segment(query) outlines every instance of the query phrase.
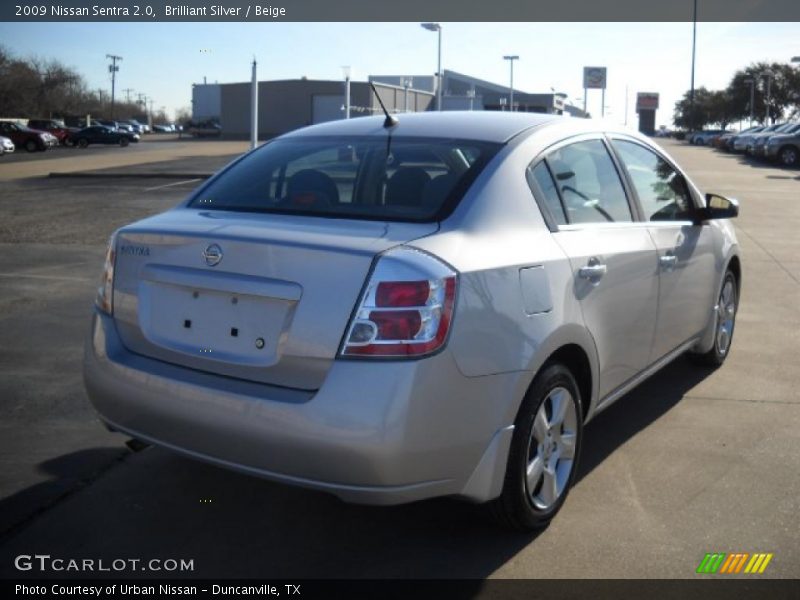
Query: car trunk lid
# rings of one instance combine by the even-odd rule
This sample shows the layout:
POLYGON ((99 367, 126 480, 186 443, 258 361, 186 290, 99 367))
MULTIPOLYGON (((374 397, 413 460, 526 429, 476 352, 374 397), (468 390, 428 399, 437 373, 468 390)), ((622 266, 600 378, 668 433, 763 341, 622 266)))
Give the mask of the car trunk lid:
POLYGON ((114 318, 122 343, 131 351, 160 360, 218 374, 300 389, 318 390, 337 352, 343 335, 376 254, 394 246, 436 232, 436 223, 407 223, 177 209, 124 228, 118 233, 114 291, 114 318))

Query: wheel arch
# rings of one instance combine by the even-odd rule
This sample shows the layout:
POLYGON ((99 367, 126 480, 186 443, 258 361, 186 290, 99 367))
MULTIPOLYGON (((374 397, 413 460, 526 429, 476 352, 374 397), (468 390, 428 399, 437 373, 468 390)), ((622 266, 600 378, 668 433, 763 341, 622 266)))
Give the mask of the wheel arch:
POLYGON ((594 340, 586 329, 577 325, 571 325, 555 333, 542 345, 530 368, 531 376, 525 389, 525 393, 519 399, 515 407, 514 414, 510 416, 510 422, 514 422, 519 412, 524 396, 530 389, 539 373, 549 364, 559 363, 568 368, 575 378, 579 389, 584 422, 588 421, 591 416, 596 405, 598 391, 599 369, 596 350, 594 340))

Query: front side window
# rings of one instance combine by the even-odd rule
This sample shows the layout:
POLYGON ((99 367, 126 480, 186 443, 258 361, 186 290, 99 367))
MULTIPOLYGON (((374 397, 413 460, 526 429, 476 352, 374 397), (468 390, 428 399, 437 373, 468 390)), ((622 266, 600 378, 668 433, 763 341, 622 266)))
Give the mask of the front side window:
POLYGON ((646 221, 690 220, 692 205, 687 184, 684 177, 654 152, 636 143, 622 140, 614 140, 612 143, 628 173, 638 196, 646 221))
POLYGON ((549 154, 546 159, 558 187, 569 223, 586 223, 629 222, 633 220, 632 215, 623 186, 618 173, 605 145, 601 140, 589 140, 565 146, 549 154))
POLYGON ((397 138, 371 136, 356 138, 293 138, 274 141, 247 156, 199 191, 189 204, 195 208, 390 220, 433 221, 441 216, 443 208, 454 206, 468 185, 500 148, 499 144, 458 140, 397 138))

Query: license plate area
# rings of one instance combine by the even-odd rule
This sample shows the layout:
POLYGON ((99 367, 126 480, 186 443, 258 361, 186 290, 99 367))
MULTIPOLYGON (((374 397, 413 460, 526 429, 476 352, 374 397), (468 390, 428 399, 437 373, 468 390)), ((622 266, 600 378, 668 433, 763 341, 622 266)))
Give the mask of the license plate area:
POLYGON ((296 301, 227 290, 219 290, 142 280, 139 295, 139 315, 141 331, 148 341, 163 348, 205 360, 260 367, 270 366, 278 363, 281 343, 289 324, 296 301))

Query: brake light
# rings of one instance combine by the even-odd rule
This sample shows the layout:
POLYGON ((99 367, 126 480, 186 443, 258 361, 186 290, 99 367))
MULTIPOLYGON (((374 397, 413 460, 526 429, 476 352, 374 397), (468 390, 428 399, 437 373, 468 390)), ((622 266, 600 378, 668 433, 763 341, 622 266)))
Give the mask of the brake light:
POLYGON ((112 235, 109 241, 104 264, 100 285, 98 289, 96 300, 96 306, 102 311, 110 316, 113 315, 113 296, 114 274, 116 247, 116 235, 112 235))
POLYGON ((427 253, 407 248, 401 248, 388 252, 380 257, 347 332, 341 354, 345 356, 376 357, 418 357, 433 353, 445 344, 452 320, 457 288, 457 274, 452 268, 427 253))

